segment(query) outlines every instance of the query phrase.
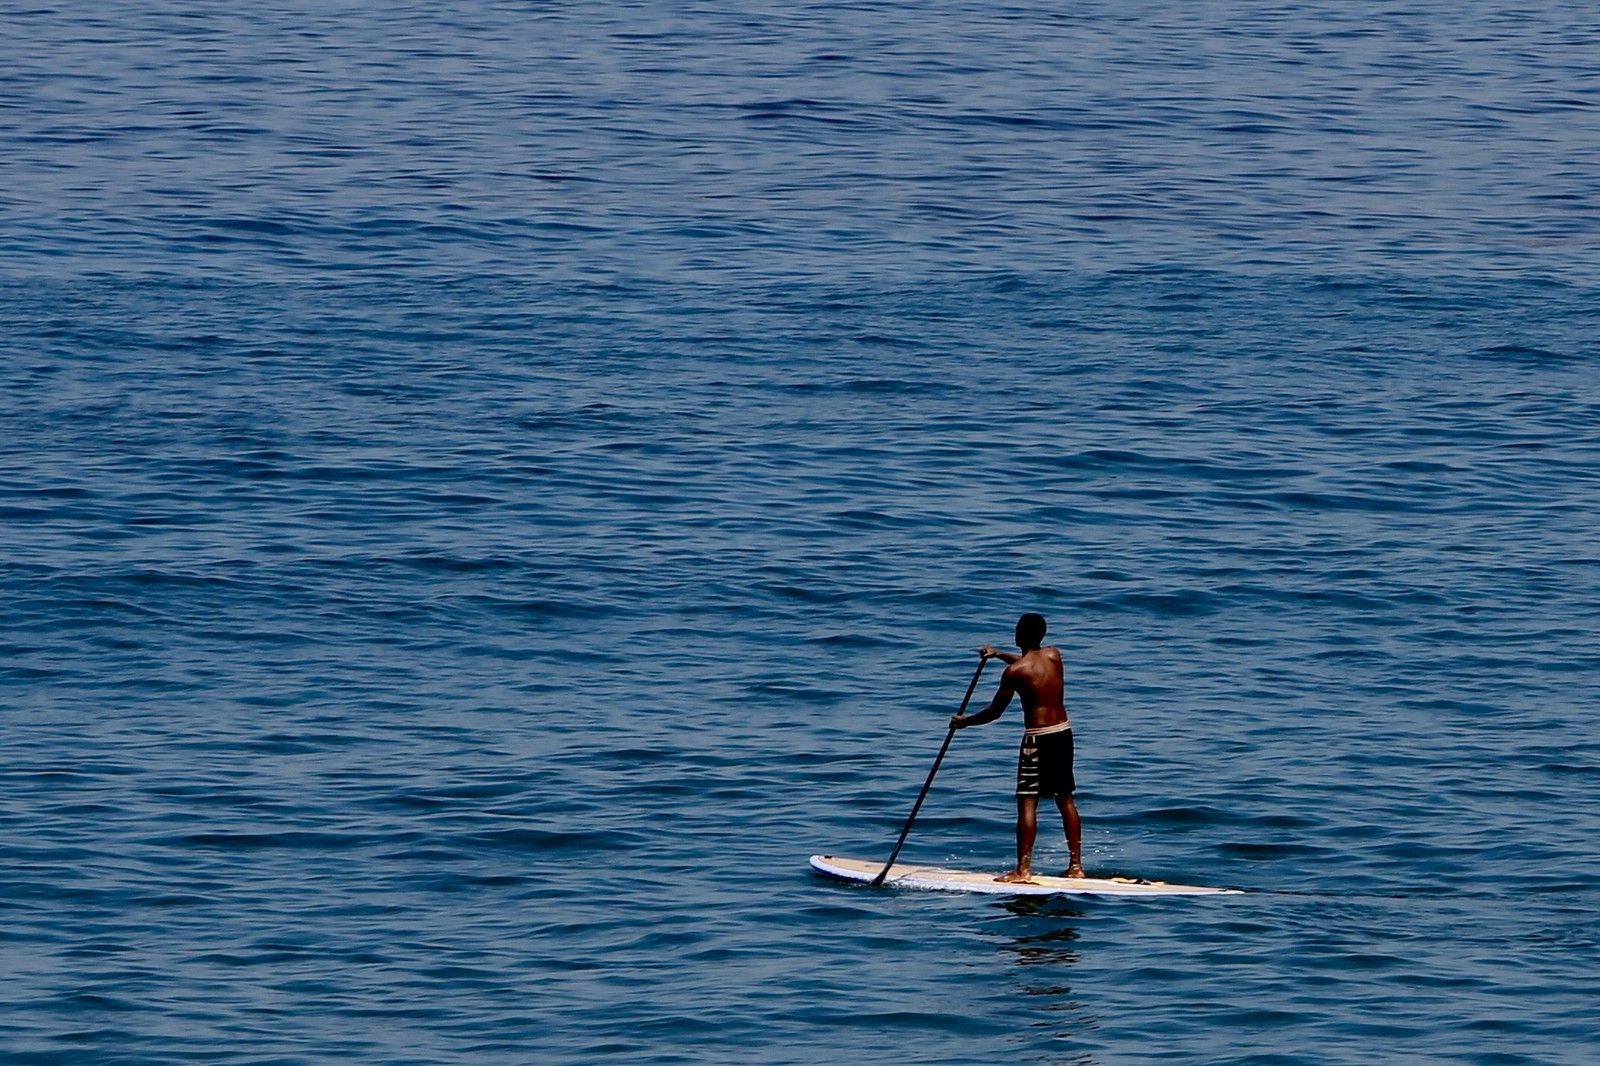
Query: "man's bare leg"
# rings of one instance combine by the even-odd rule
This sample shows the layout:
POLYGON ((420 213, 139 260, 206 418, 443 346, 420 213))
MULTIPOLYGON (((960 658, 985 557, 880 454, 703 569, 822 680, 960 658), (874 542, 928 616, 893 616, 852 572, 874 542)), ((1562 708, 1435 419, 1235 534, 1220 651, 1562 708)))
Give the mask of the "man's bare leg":
POLYGON ((1037 796, 1017 796, 1018 815, 1016 832, 1017 854, 1017 865, 1013 870, 998 876, 995 880, 1008 883, 1025 882, 1032 880, 1031 857, 1036 835, 1037 796))
POLYGON ((1063 876, 1070 877, 1084 877, 1085 873, 1081 863, 1081 821, 1072 795, 1057 796, 1057 804, 1062 816, 1070 853, 1070 866, 1063 876))

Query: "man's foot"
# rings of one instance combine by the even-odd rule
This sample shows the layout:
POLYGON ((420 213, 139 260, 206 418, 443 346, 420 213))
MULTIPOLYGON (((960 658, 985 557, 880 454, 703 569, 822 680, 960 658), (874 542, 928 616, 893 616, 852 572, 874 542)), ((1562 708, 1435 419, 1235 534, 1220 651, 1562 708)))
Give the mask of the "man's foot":
POLYGON ((994 880, 1003 883, 1033 883, 1031 871, 1018 868, 997 876, 994 880))
POLYGON ((1087 876, 1081 864, 1073 863, 1061 876, 1065 878, 1084 878, 1087 876))

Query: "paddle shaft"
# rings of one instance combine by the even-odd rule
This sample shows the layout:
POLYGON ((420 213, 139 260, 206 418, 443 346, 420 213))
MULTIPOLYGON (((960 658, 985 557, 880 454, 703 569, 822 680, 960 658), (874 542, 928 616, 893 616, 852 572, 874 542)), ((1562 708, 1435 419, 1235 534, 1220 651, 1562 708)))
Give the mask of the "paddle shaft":
MULTIPOLYGON (((930 789, 935 776, 956 732, 956 728, 953 724, 948 729, 942 745, 935 759, 922 789, 900 834, 894 849, 882 870, 869 884, 875 888, 883 883, 908 836, 917 815, 930 789)), ((972 678, 957 714, 964 714, 988 660, 985 656, 980 662, 972 678)))

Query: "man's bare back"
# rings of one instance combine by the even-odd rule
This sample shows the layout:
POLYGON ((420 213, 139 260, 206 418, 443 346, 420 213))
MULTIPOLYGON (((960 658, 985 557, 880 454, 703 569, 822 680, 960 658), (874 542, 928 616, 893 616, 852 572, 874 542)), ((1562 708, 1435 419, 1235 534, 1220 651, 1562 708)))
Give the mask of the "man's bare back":
POLYGON ((1064 688, 1062 659, 1056 647, 1050 646, 1030 650, 1019 656, 987 648, 983 650, 1009 663, 1001 680, 1013 688, 1021 702, 1026 728, 1033 730, 1060 725, 1068 721, 1063 695, 1064 688))

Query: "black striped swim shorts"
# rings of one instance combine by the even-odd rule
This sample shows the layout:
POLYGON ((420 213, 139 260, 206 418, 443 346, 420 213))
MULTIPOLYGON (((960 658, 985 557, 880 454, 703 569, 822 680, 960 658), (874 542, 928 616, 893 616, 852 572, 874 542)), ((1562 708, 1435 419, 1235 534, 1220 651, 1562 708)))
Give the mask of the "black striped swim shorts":
POLYGON ((1024 734, 1019 755, 1016 795, 1021 796, 1070 796, 1075 790, 1073 735, 1070 729, 1041 735, 1024 734))

